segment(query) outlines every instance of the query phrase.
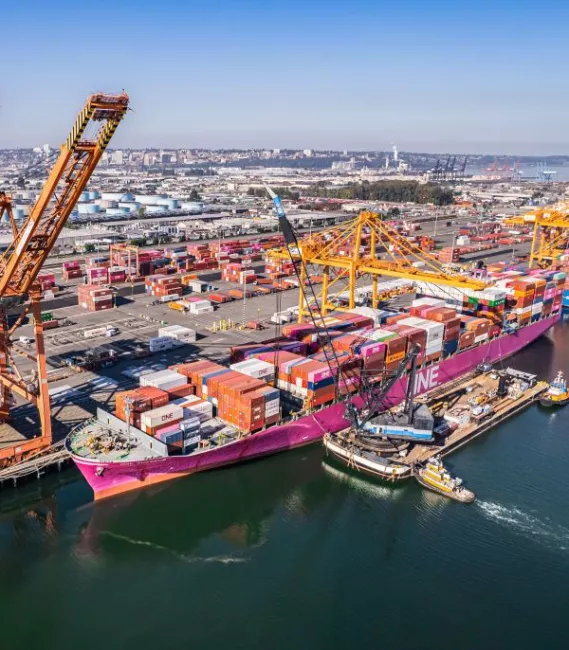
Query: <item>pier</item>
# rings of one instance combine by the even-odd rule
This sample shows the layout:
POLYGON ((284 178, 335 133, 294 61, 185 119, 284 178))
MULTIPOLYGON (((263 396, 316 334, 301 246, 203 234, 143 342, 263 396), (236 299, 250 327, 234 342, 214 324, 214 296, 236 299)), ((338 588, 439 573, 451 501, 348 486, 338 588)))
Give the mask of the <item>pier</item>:
MULTIPOLYGON (((459 427, 445 438, 443 445, 417 445, 412 448, 404 459, 405 463, 413 466, 418 463, 422 463, 432 456, 439 454, 444 457, 458 450, 469 442, 517 414, 537 401, 541 394, 547 390, 548 384, 544 382, 538 382, 533 386, 521 392, 515 399, 510 396, 497 397, 491 402, 492 412, 486 417, 478 421, 472 421, 465 425, 459 427)), ((492 378, 493 373, 487 373, 453 385, 447 389, 443 387, 422 396, 416 401, 422 401, 430 406, 434 415, 438 415, 444 410, 467 413, 470 408, 469 402, 476 399, 497 389, 498 380, 492 378)))
POLYGON ((60 471, 63 465, 70 462, 70 457, 64 446, 64 440, 54 444, 47 449, 23 461, 0 470, 0 487, 4 487, 5 483, 11 486, 16 486, 20 481, 34 477, 38 479, 48 471, 55 469, 60 471))

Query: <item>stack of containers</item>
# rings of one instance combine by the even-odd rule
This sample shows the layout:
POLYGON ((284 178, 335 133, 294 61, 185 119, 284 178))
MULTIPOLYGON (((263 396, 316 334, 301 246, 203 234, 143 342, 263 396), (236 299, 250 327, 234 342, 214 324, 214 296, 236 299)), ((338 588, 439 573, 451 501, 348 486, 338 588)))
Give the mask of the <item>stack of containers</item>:
POLYGON ((297 364, 302 363, 306 360, 304 356, 283 350, 269 350, 271 351, 256 352, 252 355, 256 358, 272 365, 273 364, 277 387, 288 392, 292 392, 291 388, 292 378, 292 367, 297 364))
POLYGON ((94 285, 94 284, 101 285, 107 284, 108 280, 108 271, 107 267, 88 267, 86 271, 87 283, 94 285))
POLYGON ((161 389, 163 391, 185 385, 187 382, 187 377, 175 371, 168 369, 146 374, 140 377, 140 386, 150 386, 161 389))
MULTIPOLYGON (((384 328, 374 328, 365 335, 377 342, 385 343, 386 347, 385 356, 385 369, 386 373, 393 373, 398 367, 400 363, 405 357, 407 349, 407 339, 403 336, 401 336, 394 331, 384 328)), ((405 324, 403 319, 399 323, 405 324)))
POLYGON ((313 355, 312 359, 324 363, 327 367, 332 369, 332 376, 337 378, 336 384, 341 395, 354 392, 359 388, 360 384, 362 361, 361 356, 355 356, 350 352, 335 352, 333 355, 329 349, 313 355))
POLYGON ((213 418, 213 404, 209 401, 200 398, 194 395, 190 395, 190 396, 179 398, 171 402, 177 406, 181 406, 183 411, 183 418, 185 419, 193 417, 198 417, 201 423, 205 422, 213 418))
POLYGON ((567 277, 565 272, 556 272, 553 274, 552 281, 555 285, 554 295, 552 305, 552 311, 556 312, 561 308, 565 293, 565 288, 567 281, 567 277))
POLYGON ((290 372, 290 392, 294 395, 304 398, 309 407, 315 407, 333 401, 335 397, 335 384, 333 375, 327 363, 312 359, 305 359, 298 363, 293 363, 288 369, 290 372))
POLYGON ((168 296, 169 297, 180 297, 182 294, 182 286, 179 277, 158 275, 145 277, 145 294, 160 298, 168 296))
POLYGON ((302 342, 282 336, 274 339, 270 339, 263 342, 264 345, 269 345, 279 350, 291 352, 305 357, 308 353, 308 346, 302 342))
POLYGON ((423 312, 425 319, 444 324, 443 349, 443 353, 445 357, 453 354, 457 351, 458 347, 461 325, 461 321, 455 309, 444 307, 434 307, 423 312))
POLYGON ((200 431, 201 427, 201 422, 199 417, 195 416, 189 416, 180 422, 180 427, 182 431, 182 454, 186 455, 194 451, 199 444, 201 437, 200 431))
POLYGON ((516 302, 516 313, 519 325, 521 326, 526 325, 531 321, 533 304, 534 302, 536 285, 534 281, 528 278, 520 278, 513 281, 511 285, 513 289, 513 295, 516 302))
POLYGON ((256 280, 256 276, 255 272, 251 269, 245 269, 240 272, 238 282, 241 284, 245 284, 254 283, 256 280))
POLYGON ((63 279, 67 281, 71 279, 78 278, 83 276, 83 272, 78 261, 69 261, 63 263, 63 279))
POLYGON ((130 424, 140 429, 140 421, 142 413, 167 405, 169 400, 169 396, 167 392, 153 387, 143 387, 132 390, 119 392, 116 395, 116 404, 115 415, 119 418, 126 422, 128 409, 130 412, 130 424))
POLYGON ((121 266, 110 266, 108 269, 108 283, 112 284, 124 282, 126 278, 126 271, 125 267, 121 266))
POLYGON ((534 301, 532 306, 531 317, 531 321, 533 322, 537 321, 541 318, 543 309, 543 304, 546 288, 547 283, 546 279, 542 277, 537 276, 534 278, 535 286, 534 301))
POLYGON ((267 382, 273 382, 275 378, 275 367, 269 362, 263 361, 259 359, 249 359, 231 365, 229 369, 267 382))
POLYGON ((88 268, 108 268, 110 265, 110 258, 103 256, 94 256, 86 258, 86 263, 88 268))
POLYGON ((440 359, 443 351, 443 347, 445 327, 443 323, 414 316, 399 321, 396 325, 405 325, 423 330, 426 334, 424 353, 424 361, 428 362, 440 359))
POLYGON ((98 286, 86 284, 88 285, 78 285, 78 304, 82 307, 90 311, 99 311, 113 308, 113 290, 106 288, 102 288, 98 286))
POLYGON ((151 353, 166 351, 172 349, 174 346, 174 341, 171 337, 161 336, 149 338, 149 348, 151 353))
POLYGON ((228 282, 232 282, 236 283, 239 282, 239 278, 243 268, 240 263, 228 263, 223 265, 222 272, 222 280, 228 282))
POLYGON ((189 311, 193 314, 199 315, 204 313, 213 312, 214 308, 210 301, 203 298, 193 297, 188 298, 189 307, 189 311))
POLYGON ((274 349, 271 344, 263 343, 246 343, 231 347, 230 350, 230 359, 231 363, 237 363, 239 362, 255 356, 260 353, 269 352, 274 349))
POLYGON ((384 329, 395 332, 399 335, 406 338, 408 342, 408 349, 410 349, 411 345, 415 345, 419 347, 419 351, 416 358, 418 364, 422 364, 425 358, 426 342, 426 331, 420 328, 402 324, 401 320, 391 325, 387 325, 384 329))
POLYGON ((159 337, 167 337, 172 339, 174 346, 189 344, 196 341, 196 331, 190 328, 178 325, 170 326, 159 328, 158 333, 159 337))
POLYGON ((474 344, 482 343, 488 340, 489 336, 490 324, 488 320, 484 318, 479 318, 463 315, 461 318, 461 324, 463 329, 474 334, 474 344))
POLYGON ((183 408, 175 403, 171 403, 164 406, 141 413, 140 419, 141 425, 141 430, 145 433, 155 436, 164 443, 171 444, 178 441, 176 434, 180 432, 179 424, 183 418, 183 408))
POLYGON ((187 384, 166 389, 170 401, 191 395, 195 395, 195 387, 189 383, 185 383, 187 384))
POLYGON ((289 261, 283 260, 268 259, 265 264, 265 272, 269 278, 279 278, 285 276, 290 276, 295 274, 295 269, 293 263, 289 261))
POLYGON ((227 372, 228 368, 207 360, 199 360, 194 362, 171 366, 170 369, 184 376, 195 388, 195 393, 198 397, 207 399, 208 394, 207 383, 207 378, 221 372, 227 372))
POLYGON ((278 390, 268 386, 262 381, 231 370, 215 383, 217 393, 211 398, 217 400, 218 412, 219 417, 246 433, 253 432, 278 421, 280 412, 280 394, 278 390))

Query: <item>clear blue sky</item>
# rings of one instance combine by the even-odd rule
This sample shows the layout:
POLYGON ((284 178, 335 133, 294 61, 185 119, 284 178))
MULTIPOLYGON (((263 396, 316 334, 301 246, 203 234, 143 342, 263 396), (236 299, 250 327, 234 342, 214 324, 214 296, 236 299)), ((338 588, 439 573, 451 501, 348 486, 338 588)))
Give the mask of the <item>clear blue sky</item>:
POLYGON ((233 0, 96 0, 89 3, 65 0, 19 0, 3 3, 2 72, 0 107, 0 147, 62 143, 88 92, 128 90, 134 108, 113 142, 113 146, 211 147, 275 147, 385 149, 396 143, 403 150, 538 154, 569 153, 569 3, 560 1, 410 0, 404 2, 376 0, 289 0, 283 3, 233 0))

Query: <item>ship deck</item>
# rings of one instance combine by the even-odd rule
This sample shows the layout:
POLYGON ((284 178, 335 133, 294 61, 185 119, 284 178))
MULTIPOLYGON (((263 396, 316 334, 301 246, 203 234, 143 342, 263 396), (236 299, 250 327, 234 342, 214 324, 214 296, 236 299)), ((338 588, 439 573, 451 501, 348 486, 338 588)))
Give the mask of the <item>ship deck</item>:
POLYGON ((160 454, 138 443, 134 437, 129 437, 130 448, 113 448, 103 449, 95 447, 98 441, 108 436, 109 432, 116 433, 98 421, 94 420, 86 423, 84 427, 70 435, 67 444, 68 450, 74 455, 81 459, 88 460, 110 462, 133 462, 163 457, 160 454))
MULTIPOLYGON (((94 419, 89 421, 80 429, 70 435, 67 444, 67 449, 77 458, 108 463, 124 462, 128 463, 166 457, 164 455, 142 444, 133 436, 120 432, 120 438, 124 441, 128 441, 128 446, 116 447, 107 447, 103 445, 98 445, 98 441, 104 442, 109 433, 117 435, 117 431, 111 429, 108 425, 94 419)), ((202 438, 201 445, 189 454, 197 453, 227 444, 239 438, 239 432, 234 428, 218 418, 213 418, 202 425, 200 432, 202 438)), ((147 436, 149 443, 152 437, 147 436)))

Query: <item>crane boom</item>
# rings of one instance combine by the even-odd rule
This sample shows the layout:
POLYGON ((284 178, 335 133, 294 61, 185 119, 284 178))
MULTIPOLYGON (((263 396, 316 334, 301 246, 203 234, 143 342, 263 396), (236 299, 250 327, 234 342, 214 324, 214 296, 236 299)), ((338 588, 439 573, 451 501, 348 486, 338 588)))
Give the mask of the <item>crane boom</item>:
POLYGON ((41 436, 0 449, 0 467, 22 459, 28 454, 36 453, 48 447, 52 441, 51 415, 41 313, 41 291, 36 281, 38 274, 56 242, 58 236, 80 197, 121 120, 127 112, 129 99, 126 93, 116 95, 97 93, 88 98, 64 144, 37 200, 25 221, 21 224, 13 218, 11 198, 0 192, 0 216, 7 214, 13 233, 13 240, 0 258, 0 422, 9 419, 12 403, 12 392, 35 405, 38 410, 41 436), (11 336, 29 311, 34 316, 35 356, 12 344, 11 336), (30 302, 13 326, 9 328, 6 310, 6 298, 29 298, 30 302), (33 374, 33 380, 26 380, 18 368, 16 354, 36 362, 38 368, 33 374))
POLYGON ((56 240, 121 120, 128 109, 128 94, 112 95, 98 93, 90 96, 78 116, 66 141, 61 147, 60 154, 51 171, 42 191, 25 222, 14 233, 14 239, 0 259, 0 296, 21 296, 27 293, 37 276, 45 260, 54 246, 56 240), (88 135, 94 125, 94 135, 88 135))

